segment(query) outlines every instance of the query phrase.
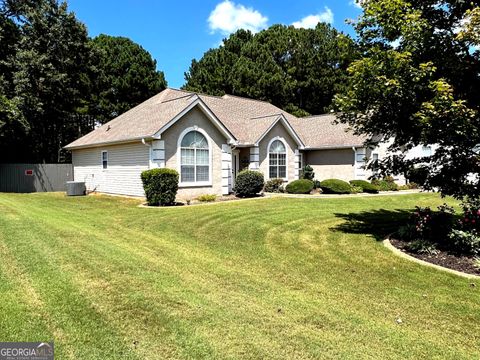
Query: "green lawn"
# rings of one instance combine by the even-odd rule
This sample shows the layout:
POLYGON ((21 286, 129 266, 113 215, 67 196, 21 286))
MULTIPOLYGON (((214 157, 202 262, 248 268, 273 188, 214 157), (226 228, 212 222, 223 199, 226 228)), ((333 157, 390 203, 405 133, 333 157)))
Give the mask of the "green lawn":
POLYGON ((330 199, 264 199, 208 205, 159 209, 137 208, 138 201, 111 197, 87 197, 67 198, 62 194, 0 194, 0 341, 34 341, 55 340, 57 359, 260 358, 326 358, 359 359, 480 358, 480 283, 419 265, 397 257, 377 242, 416 205, 440 205, 444 200, 432 194, 330 199))

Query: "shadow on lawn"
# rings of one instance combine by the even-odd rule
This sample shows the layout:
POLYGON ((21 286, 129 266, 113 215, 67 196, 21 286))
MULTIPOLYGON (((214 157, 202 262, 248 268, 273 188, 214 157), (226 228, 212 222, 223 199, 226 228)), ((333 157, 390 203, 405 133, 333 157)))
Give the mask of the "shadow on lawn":
POLYGON ((336 217, 344 219, 345 222, 331 229, 333 230, 353 234, 370 234, 378 241, 384 240, 386 236, 398 230, 398 228, 406 223, 414 209, 410 210, 399 209, 393 210, 377 209, 379 210, 366 211, 355 213, 335 213, 336 217))

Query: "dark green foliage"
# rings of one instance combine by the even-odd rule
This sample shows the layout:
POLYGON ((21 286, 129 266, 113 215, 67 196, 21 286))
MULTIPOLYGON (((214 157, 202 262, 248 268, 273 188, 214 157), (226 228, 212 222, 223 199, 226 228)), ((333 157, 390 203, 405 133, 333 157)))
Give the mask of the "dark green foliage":
POLYGON ((300 179, 291 182, 287 184, 286 188, 286 192, 292 194, 308 194, 313 190, 314 186, 314 184, 312 180, 306 179, 300 179))
POLYGON ((159 206, 174 205, 176 196, 178 189, 179 175, 176 170, 165 168, 155 168, 157 169, 146 170, 141 173, 141 177, 147 201, 150 206, 159 206))
POLYGON ((351 180, 350 183, 353 186, 360 187, 364 193, 378 193, 379 191, 378 187, 372 184, 367 181, 363 180, 351 180))
POLYGON ((320 182, 320 187, 325 194, 350 194, 352 190, 350 184, 342 180, 336 179, 328 179, 320 182))
POLYGON ((314 189, 320 189, 320 181, 315 179, 313 181, 314 185, 314 189))
POLYGON ((264 187, 264 177, 262 173, 257 171, 248 170, 244 170, 239 172, 236 178, 234 191, 237 196, 242 197, 252 197, 257 195, 264 187))
POLYGON ((449 235, 451 243, 451 248, 456 252, 462 255, 480 256, 480 237, 477 233, 453 229, 449 235))
POLYGON ((391 139, 390 155, 379 161, 378 168, 381 174, 403 174, 426 189, 438 189, 444 194, 461 198, 466 195, 478 195, 480 191, 480 182, 467 181, 470 174, 480 175, 480 164, 477 146, 480 142, 480 75, 479 27, 480 9, 478 1, 438 1, 377 0, 373 1, 362 1, 363 13, 355 24, 359 44, 363 50, 363 58, 352 63, 349 69, 349 79, 347 90, 336 97, 335 104, 341 122, 348 123, 358 133, 363 134, 371 139, 371 145, 391 139), (401 150, 429 144, 439 144, 433 155, 429 156, 406 157, 401 150), (412 167, 422 166, 422 173, 410 174, 412 167))
POLYGON ((309 165, 308 164, 302 169, 301 174, 301 178, 314 181, 313 180, 315 176, 315 174, 313 168, 309 165))
POLYGON ((411 251, 418 254, 432 255, 436 255, 439 252, 435 243, 422 239, 416 239, 407 244, 407 248, 411 251))
POLYGON ((62 147, 77 137, 84 121, 80 116, 85 113, 85 105, 89 99, 90 50, 85 26, 76 19, 74 14, 68 11, 66 3, 59 3, 53 0, 42 0, 38 1, 3 2, 0 11, 2 18, 0 25, 2 34, 8 33, 7 38, 2 40, 2 54, 8 53, 2 67, 7 71, 4 77, 5 82, 12 81, 5 89, 7 98, 14 99, 16 108, 24 119, 26 126, 15 126, 12 142, 2 142, 0 149, 3 155, 2 161, 16 161, 27 160, 33 162, 56 162, 60 160, 62 147), (4 40, 8 47, 3 48, 4 40), (12 29, 12 22, 17 29, 12 29), (6 33, 5 26, 10 28, 6 33))
POLYGON ((91 40, 91 45, 94 51, 95 57, 94 61, 97 72, 92 85, 94 94, 92 101, 91 114, 95 116, 96 120, 103 123, 121 114, 166 88, 166 83, 163 72, 156 70, 156 62, 146 50, 128 38, 110 36, 102 34, 91 40))
POLYGON ((264 191, 267 192, 275 193, 279 193, 284 191, 284 180, 282 179, 271 179, 266 182, 264 187, 264 191))
POLYGON ((155 63, 147 52, 126 38, 114 38, 102 35, 94 40, 89 40, 86 28, 67 7, 67 3, 54 0, 5 0, 0 3, 0 142, 0 162, 63 162, 69 160, 70 153, 61 148, 77 138, 93 130, 96 120, 104 121, 140 102, 165 87, 163 75, 155 70, 155 63))
POLYGON ((372 185, 373 185, 379 189, 377 190, 384 191, 398 191, 399 189, 398 185, 396 184, 394 180, 391 176, 388 176, 382 179, 375 179, 371 181, 372 185))
POLYGON ((189 70, 185 75, 186 83, 184 89, 216 95, 230 94, 268 101, 291 113, 300 116, 323 113, 330 106, 334 94, 342 89, 346 75, 346 68, 354 56, 354 46, 352 40, 327 24, 321 23, 314 29, 297 29, 292 26, 276 25, 256 34, 241 29, 225 39, 221 47, 207 51, 200 60, 193 60, 189 70))

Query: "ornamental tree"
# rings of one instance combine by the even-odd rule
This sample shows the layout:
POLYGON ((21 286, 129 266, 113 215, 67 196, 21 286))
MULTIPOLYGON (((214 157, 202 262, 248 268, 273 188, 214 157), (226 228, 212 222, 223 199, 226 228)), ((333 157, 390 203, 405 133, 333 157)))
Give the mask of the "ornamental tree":
POLYGON ((459 198, 467 195, 478 196, 480 188, 479 182, 480 162, 478 147, 480 143, 480 72, 479 31, 480 17, 479 2, 424 0, 362 0, 363 13, 354 24, 362 54, 361 59, 354 61, 348 69, 349 76, 347 89, 335 97, 335 106, 339 113, 339 121, 350 125, 357 134, 367 135, 370 139, 368 144, 373 146, 393 138, 390 148, 391 155, 371 166, 385 175, 411 172, 413 168, 423 168, 422 186, 426 189, 438 188, 443 195, 452 195, 459 198), (436 152, 430 156, 407 159, 403 153, 417 145, 438 144, 436 152))

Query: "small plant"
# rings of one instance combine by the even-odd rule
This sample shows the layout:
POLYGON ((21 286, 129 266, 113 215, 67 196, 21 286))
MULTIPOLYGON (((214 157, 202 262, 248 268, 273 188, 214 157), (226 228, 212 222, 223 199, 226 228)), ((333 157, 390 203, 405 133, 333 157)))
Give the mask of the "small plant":
POLYGON ((365 180, 351 180, 350 183, 353 186, 360 187, 364 193, 378 193, 379 191, 378 187, 372 184, 365 180))
POLYGON ((315 179, 316 180, 313 180, 314 185, 314 189, 320 189, 320 181, 315 179))
POLYGON ((244 170, 239 172, 236 178, 235 186, 234 190, 237 196, 242 197, 252 197, 258 194, 264 187, 264 177, 262 173, 257 171, 248 170, 244 170))
POLYGON ((213 194, 205 194, 197 197, 197 200, 201 202, 213 202, 217 199, 217 195, 213 194))
POLYGON ((352 188, 350 184, 342 180, 336 179, 329 179, 322 181, 320 184, 320 188, 322 189, 323 193, 330 194, 349 194, 352 192, 352 188))
POLYGON ((301 173, 301 179, 313 180, 315 175, 315 174, 312 167, 311 166, 307 164, 302 170, 301 173))
POLYGON ((480 256, 480 236, 473 232, 469 232, 460 230, 455 230, 455 229, 450 232, 449 237, 452 242, 452 250, 458 253, 467 255, 476 256, 480 256))
POLYGON ((282 179, 276 178, 278 179, 274 179, 268 180, 265 184, 264 191, 266 192, 275 193, 279 193, 284 192, 284 184, 283 186, 284 180, 282 179))
POLYGON ((165 206, 174 204, 178 188, 179 175, 178 172, 172 169, 164 168, 155 168, 157 169, 146 170, 141 173, 141 177, 147 202, 151 206, 165 206))
POLYGON ((439 251, 436 247, 436 245, 426 240, 422 239, 417 239, 408 244, 407 247, 409 250, 415 253, 429 255, 435 255, 439 253, 439 251))
POLYGON ((290 182, 286 187, 286 191, 291 194, 306 194, 310 193, 313 189, 314 185, 313 181, 306 179, 301 179, 290 182))
POLYGON ((386 177, 382 179, 375 179, 370 182, 377 187, 381 191, 398 191, 398 186, 395 182, 393 177, 389 176, 386 177))

